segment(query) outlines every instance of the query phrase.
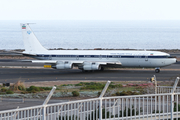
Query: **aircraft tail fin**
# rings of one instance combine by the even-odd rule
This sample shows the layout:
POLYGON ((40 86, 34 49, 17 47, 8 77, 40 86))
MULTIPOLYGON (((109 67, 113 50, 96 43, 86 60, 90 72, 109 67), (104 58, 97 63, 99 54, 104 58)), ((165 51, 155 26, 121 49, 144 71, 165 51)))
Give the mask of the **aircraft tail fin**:
POLYGON ((22 32, 24 45, 25 49, 25 53, 34 53, 47 51, 48 50, 44 48, 36 37, 35 35, 29 26, 29 24, 27 23, 23 23, 21 24, 20 24, 22 32))

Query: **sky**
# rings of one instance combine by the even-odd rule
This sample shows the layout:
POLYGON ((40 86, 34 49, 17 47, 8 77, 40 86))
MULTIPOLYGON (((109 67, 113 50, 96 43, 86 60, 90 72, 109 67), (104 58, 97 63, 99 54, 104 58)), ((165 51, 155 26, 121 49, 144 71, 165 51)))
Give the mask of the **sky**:
POLYGON ((180 0, 0 0, 0 20, 180 20, 180 14, 179 16, 180 9, 179 4, 180 6, 180 0))

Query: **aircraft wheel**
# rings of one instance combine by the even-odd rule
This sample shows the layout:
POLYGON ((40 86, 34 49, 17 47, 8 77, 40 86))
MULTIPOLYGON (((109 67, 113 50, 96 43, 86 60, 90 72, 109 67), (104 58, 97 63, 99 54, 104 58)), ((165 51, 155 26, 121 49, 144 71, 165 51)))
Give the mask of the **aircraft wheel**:
POLYGON ((102 68, 99 70, 104 71, 104 67, 100 67, 102 68))
POLYGON ((160 72, 160 69, 155 69, 155 72, 158 73, 160 72))

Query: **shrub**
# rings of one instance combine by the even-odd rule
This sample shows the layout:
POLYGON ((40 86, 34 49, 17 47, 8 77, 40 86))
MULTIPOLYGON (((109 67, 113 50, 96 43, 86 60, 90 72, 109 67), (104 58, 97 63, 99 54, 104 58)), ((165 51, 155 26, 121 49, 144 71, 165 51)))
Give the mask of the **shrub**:
MULTIPOLYGON (((99 120, 99 108, 91 112, 91 115, 90 114, 88 116, 86 116, 86 120, 99 120), (97 117, 96 117, 97 116, 97 117)), ((105 119, 105 116, 106 116, 106 118, 113 118, 114 116, 112 115, 112 112, 110 116, 110 112, 109 111, 105 111, 105 109, 104 108, 102 109, 102 118, 105 119), (106 115, 105 115, 106 114, 106 115)))
POLYGON ((8 89, 4 87, 2 87, 1 90, 1 92, 6 92, 8 89))
MULTIPOLYGON (((133 104, 131 108, 132 109, 128 108, 125 107, 124 111, 121 110, 119 111, 120 113, 119 117, 126 116, 132 116, 139 115, 140 112, 142 112, 142 108, 141 107, 139 112, 136 108, 134 108, 133 104)), ((118 115, 115 116, 118 117, 118 115)))
POLYGON ((72 91, 73 96, 76 97, 80 95, 78 91, 72 91))
POLYGON ((73 84, 62 84, 64 85, 60 85, 63 86, 73 86, 73 84))
POLYGON ((19 91, 20 90, 24 90, 23 91, 27 89, 25 87, 21 85, 22 86, 18 86, 19 91))
POLYGON ((178 111, 177 110, 177 108, 179 112, 180 110, 180 104, 177 105, 176 101, 174 104, 174 112, 178 111))
POLYGON ((24 82, 20 81, 17 81, 14 85, 10 87, 10 90, 24 90, 22 91, 26 90, 25 85, 24 87, 24 82))
POLYGON ((80 83, 74 85, 77 86, 82 86, 86 84, 84 82, 80 82, 80 83))
POLYGON ((117 93, 113 94, 114 97, 114 95, 118 96, 122 96, 133 95, 139 95, 139 93, 130 91, 124 91, 120 92, 115 92, 117 93))
POLYGON ((81 90, 87 90, 85 89, 94 90, 102 90, 104 88, 105 84, 98 83, 94 82, 89 82, 91 83, 84 83, 83 87, 81 87, 81 90))
POLYGON ((22 91, 21 94, 25 94, 29 92, 26 91, 22 91))
POLYGON ((115 85, 112 83, 111 83, 108 88, 117 88, 122 87, 122 84, 115 84, 115 85))
POLYGON ((25 90, 29 91, 27 92, 30 92, 35 93, 40 91, 40 88, 35 86, 31 86, 25 90))
POLYGON ((32 93, 36 93, 38 91, 34 90, 29 91, 32 93))
POLYGON ((116 96, 120 96, 120 92, 116 92, 115 94, 116 96))
POLYGON ((40 89, 40 91, 47 90, 51 90, 53 88, 51 87, 39 87, 40 89))
MULTIPOLYGON (((105 84, 103 83, 89 82, 90 83, 86 82, 81 82, 77 84, 74 85, 77 86, 84 86, 80 88, 82 89, 80 90, 102 90, 104 88, 105 84)), ((111 88, 109 89, 113 88, 122 87, 122 85, 120 84, 115 84, 114 86, 114 83, 111 83, 108 88, 111 88)))
POLYGON ((44 91, 44 89, 42 88, 38 88, 41 90, 39 91, 44 91))
POLYGON ((14 94, 14 92, 9 90, 5 92, 7 93, 5 94, 14 94))
POLYGON ((101 92, 98 92, 98 98, 101 94, 101 92))

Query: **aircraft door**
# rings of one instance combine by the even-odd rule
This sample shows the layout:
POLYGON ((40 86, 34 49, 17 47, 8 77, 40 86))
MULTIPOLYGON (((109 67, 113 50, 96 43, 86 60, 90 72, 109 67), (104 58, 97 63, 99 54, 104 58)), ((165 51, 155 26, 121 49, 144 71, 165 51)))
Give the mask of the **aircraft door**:
POLYGON ((76 60, 79 60, 79 55, 77 55, 76 58, 76 60))
POLYGON ((99 59, 102 59, 102 55, 99 55, 99 59))
POLYGON ((52 56, 50 54, 49 56, 49 60, 52 60, 52 56))
POLYGON ((106 55, 106 59, 109 59, 109 55, 106 55))
POLYGON ((148 61, 148 56, 145 56, 145 61, 148 61))

